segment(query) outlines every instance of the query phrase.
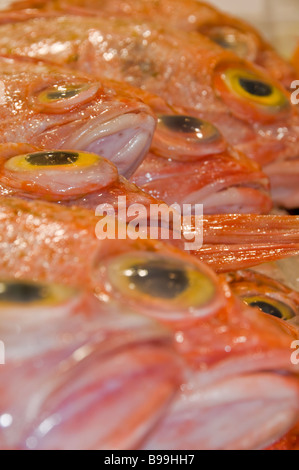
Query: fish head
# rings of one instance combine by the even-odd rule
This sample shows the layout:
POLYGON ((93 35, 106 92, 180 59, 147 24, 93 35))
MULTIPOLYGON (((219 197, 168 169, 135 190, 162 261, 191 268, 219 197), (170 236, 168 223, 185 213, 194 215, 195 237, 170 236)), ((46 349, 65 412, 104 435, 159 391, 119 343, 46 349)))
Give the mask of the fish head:
POLYGON ((253 63, 262 68, 272 77, 283 84, 288 90, 295 76, 294 68, 288 61, 282 58, 276 50, 271 46, 254 26, 240 19, 218 10, 211 5, 200 2, 194 15, 195 19, 191 28, 206 36, 224 49, 231 51, 239 57, 253 63))
POLYGON ((259 309, 265 313, 284 320, 293 325, 298 325, 299 311, 299 293, 283 284, 283 283, 266 275, 253 270, 240 270, 226 275, 226 278, 233 292, 245 302, 246 304, 259 309))
POLYGON ((82 75, 49 67, 35 62, 1 58, 1 67, 3 74, 1 82, 1 111, 3 135, 2 143, 30 141, 33 145, 47 149, 72 149, 93 152, 115 162, 121 174, 130 175, 143 159, 150 145, 155 126, 155 119, 150 109, 138 98, 131 95, 129 91, 118 90, 116 83, 105 84, 82 75))
POLYGON ((171 205, 177 202, 183 209, 183 204, 188 204, 192 206, 191 213, 195 212, 195 204, 202 204, 204 213, 234 213, 238 212, 265 213, 270 212, 272 205, 269 180, 259 165, 228 145, 218 129, 212 124, 202 119, 180 114, 163 114, 158 114, 158 122, 151 148, 151 152, 133 175, 132 180, 144 190, 171 205))
POLYGON ((141 313, 156 319, 173 331, 178 352, 184 360, 190 373, 180 388, 180 393, 171 405, 166 414, 144 443, 145 449, 180 449, 262 448, 285 434, 298 420, 298 398, 299 394, 298 367, 291 362, 293 341, 298 341, 298 331, 291 325, 248 306, 235 297, 225 280, 216 276, 205 266, 187 255, 177 252, 171 255, 164 252, 125 252, 118 247, 118 254, 113 250, 113 258, 108 251, 95 272, 95 287, 98 297, 103 300, 113 299, 122 302, 141 313), (256 430, 256 419, 248 419, 251 414, 259 417, 259 431, 256 430), (219 421, 227 425, 221 427, 219 421))
POLYGON ((161 417, 174 397, 185 374, 181 361, 175 351, 172 335, 159 324, 144 316, 138 316, 124 306, 121 312, 111 304, 100 302, 90 291, 52 283, 11 278, 0 282, 0 337, 5 349, 5 361, 1 366, 1 387, 0 426, 1 448, 36 449, 77 449, 132 448, 138 444, 161 417), (76 434, 67 431, 76 424, 76 434))
MULTIPOLYGON (((60 439, 59 448, 75 446, 102 448, 102 444, 130 446, 136 444, 136 440, 121 440, 118 433, 111 432, 111 439, 98 437, 99 424, 107 421, 102 418, 106 406, 105 383, 110 391, 116 379, 125 390, 113 393, 112 405, 119 413, 109 413, 109 423, 115 418, 124 416, 121 404, 127 403, 125 389, 133 399, 135 408, 140 395, 125 387, 122 379, 138 356, 139 369, 132 372, 146 396, 143 375, 144 356, 155 364, 150 366, 152 375, 160 363, 157 381, 149 377, 152 387, 146 388, 155 400, 155 388, 163 375, 171 385, 160 408, 159 422, 165 424, 163 417, 171 416, 171 432, 159 434, 156 419, 154 428, 146 427, 147 435, 155 436, 155 446, 163 445, 169 437, 171 448, 209 445, 200 438, 195 442, 193 438, 203 433, 210 440, 212 435, 217 439, 215 447, 223 447, 235 444, 242 447, 260 446, 280 437, 292 427, 298 419, 298 370, 291 362, 291 343, 298 338, 298 333, 291 325, 245 305, 233 295, 225 279, 217 277, 210 269, 186 253, 159 241, 136 239, 132 236, 121 239, 110 237, 100 240, 96 239, 96 220, 89 211, 71 209, 39 201, 30 202, 4 197, 1 201, 2 239, 2 253, 1 275, 3 279, 11 277, 18 282, 36 279, 43 283, 61 283, 71 287, 92 289, 115 329, 126 323, 127 311, 138 316, 140 321, 155 321, 169 332, 176 356, 180 356, 186 376, 179 375, 180 386, 177 402, 173 394, 177 387, 165 372, 167 366, 177 378, 177 361, 171 369, 167 357, 164 362, 147 347, 142 360, 133 347, 131 359, 127 358, 127 352, 118 345, 117 351, 119 355, 114 363, 106 348, 104 354, 82 348, 82 344, 96 346, 103 338, 96 326, 103 320, 91 311, 89 316, 74 316, 57 323, 59 330, 65 324, 69 334, 54 335, 60 357, 59 344, 64 351, 69 347, 71 361, 58 361, 61 366, 58 372, 53 365, 45 370, 35 361, 29 361, 28 368, 15 369, 15 363, 2 372, 7 374, 4 384, 11 383, 14 394, 1 393, 6 425, 5 436, 9 431, 9 419, 12 415, 9 398, 17 397, 18 417, 26 395, 29 401, 24 428, 19 427, 17 447, 54 448, 60 439), (92 439, 86 431, 84 442, 72 441, 73 433, 65 433, 66 425, 73 426, 74 416, 92 430, 92 439), (240 412, 247 426, 238 428, 238 436, 231 434, 239 422, 240 412), (229 424, 229 432, 218 429, 219 417, 229 424), (83 335, 72 334, 77 320, 83 335), (259 416, 258 434, 255 420, 248 421, 248 416, 259 416), (27 384, 26 390, 19 386, 22 376, 27 384), (81 414, 81 404, 86 411, 92 408, 92 413, 81 414), (80 349, 72 349, 72 338, 80 349), (22 390, 23 401, 19 399, 18 390, 22 390), (172 407, 169 393, 175 400, 172 407), (192 416, 186 425, 186 416, 192 416), (92 393, 86 398, 85 390, 92 393), (167 400, 170 408, 164 408, 167 400)), ((134 335, 134 328, 129 325, 126 332, 122 331, 119 341, 124 342, 128 332, 134 335)), ((149 445, 153 443, 138 433, 137 442, 149 445)), ((132 418, 137 416, 130 405, 127 412, 132 418)), ((119 429, 119 421, 113 421, 119 429)))

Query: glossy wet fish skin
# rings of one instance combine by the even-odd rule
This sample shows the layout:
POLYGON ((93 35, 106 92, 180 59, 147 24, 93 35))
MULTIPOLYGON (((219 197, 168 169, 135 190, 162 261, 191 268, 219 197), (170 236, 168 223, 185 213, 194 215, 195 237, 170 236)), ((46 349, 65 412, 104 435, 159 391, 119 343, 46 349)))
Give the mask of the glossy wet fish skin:
MULTIPOLYGON (((93 154, 77 152, 59 151, 42 152, 35 149, 30 153, 26 153, 31 147, 27 145, 9 145, 0 147, 0 194, 5 197, 20 197, 26 201, 43 200, 66 206, 96 210, 98 215, 112 212, 120 217, 123 223, 133 222, 138 214, 139 223, 143 221, 147 231, 155 224, 169 230, 164 234, 160 230, 157 236, 169 239, 171 243, 181 247, 191 241, 200 239, 202 225, 204 246, 196 252, 193 248, 192 253, 209 264, 218 271, 226 271, 253 266, 260 262, 278 259, 284 256, 291 256, 298 253, 298 217, 286 216, 263 216, 235 214, 231 215, 205 215, 203 219, 193 217, 186 212, 181 212, 184 216, 182 223, 182 234, 175 240, 173 230, 181 230, 170 225, 169 216, 170 207, 162 201, 156 199, 118 175, 116 167, 110 162, 93 154), (160 220, 152 218, 152 210, 154 206, 166 209, 160 220), (67 165, 58 165, 59 160, 76 159, 67 165), (41 166, 34 164, 38 161, 41 166), (139 213, 141 206, 143 211, 139 213)), ((193 163, 176 160, 172 164, 180 168, 193 166, 193 163)), ((167 179, 164 185, 174 183, 169 176, 169 163, 166 159, 167 179)), ((197 165, 202 165, 206 157, 202 156, 197 165)), ((162 157, 154 157, 163 161, 162 157)), ((177 196, 183 192, 179 190, 177 196)), ((185 179, 186 173, 182 173, 185 179)), ((254 167, 253 162, 250 168, 254 167)))
MULTIPOLYGON (((206 35, 222 46, 232 50, 243 58, 252 62, 268 71, 273 78, 280 80, 288 89, 295 78, 295 72, 290 63, 283 59, 253 26, 240 19, 236 18, 217 9, 208 3, 191 0, 172 0, 161 2, 142 0, 126 0, 126 2, 89 0, 55 0, 44 2, 18 2, 17 9, 28 8, 27 15, 54 14, 60 10, 71 14, 86 15, 112 16, 122 18, 137 17, 141 20, 154 20, 178 30, 189 32, 197 32, 206 35)), ((6 18, 4 13, 3 20, 6 18)))
MULTIPOLYGON (((43 59, 52 60, 59 64, 66 64, 70 67, 100 76, 110 77, 144 89, 161 97, 182 114, 193 116, 212 122, 223 134, 226 140, 233 146, 262 165, 267 173, 267 166, 271 165, 271 178, 281 174, 288 165, 290 158, 294 163, 299 151, 299 139, 298 135, 299 117, 295 107, 290 104, 290 97, 282 87, 252 65, 241 60, 233 53, 225 50, 204 36, 193 33, 176 32, 148 22, 140 24, 122 19, 108 19, 72 16, 63 16, 58 18, 37 18, 26 22, 26 28, 33 29, 35 36, 35 42, 42 46, 37 50, 30 37, 26 44, 22 33, 25 23, 18 23, 15 31, 11 24, 1 26, 0 52, 30 55, 43 59), (214 80, 219 80, 218 69, 222 64, 256 74, 276 92, 286 104, 280 109, 272 112, 268 107, 261 109, 257 104, 247 100, 241 102, 232 94, 226 95, 215 85, 214 80), (48 37, 43 33, 48 30, 48 37), (194 87, 188 86, 192 82, 194 87)), ((296 194, 296 185, 292 184, 292 189, 296 194)), ((275 200, 280 201, 279 191, 275 200)), ((287 185, 289 189, 291 179, 287 185)))
MULTIPOLYGON (((1 200, 2 227, 0 249, 10 253, 9 259, 4 257, 0 274, 3 279, 12 274, 16 280, 24 280, 32 278, 49 282, 62 282, 70 286, 89 286, 95 290, 99 299, 117 310, 120 305, 125 305, 131 311, 154 318, 171 329, 176 340, 176 350, 192 372, 184 387, 183 396, 190 389, 197 390, 200 397, 207 390, 213 394, 222 380, 226 389, 239 383, 234 401, 241 397, 243 402, 252 399, 247 386, 245 395, 238 376, 246 370, 255 390, 254 395, 262 400, 275 383, 275 396, 269 411, 279 411, 283 425, 279 433, 275 423, 259 434, 258 439, 247 439, 247 446, 262 446, 272 440, 277 440, 287 427, 292 427, 299 414, 298 404, 299 382, 293 375, 297 370, 289 362, 289 346, 291 341, 298 337, 292 328, 282 327, 280 322, 245 306, 232 295, 227 284, 194 258, 167 245, 149 240, 110 240, 98 241, 95 236, 96 217, 84 209, 75 210, 37 201, 30 203, 13 198, 5 198, 1 200), (148 260, 158 259, 162 270, 170 261, 181 264, 186 270, 194 269, 206 287, 201 291, 204 295, 199 304, 188 301, 185 307, 176 301, 176 313, 169 305, 173 299, 163 299, 155 292, 135 298, 135 292, 122 286, 122 281, 115 279, 115 272, 119 277, 124 260, 133 260, 138 256, 148 260), (277 368, 286 371, 292 375, 281 378, 276 373, 277 368), (266 379, 260 377, 260 370, 268 370, 266 379), (258 390, 256 372, 259 377, 258 383, 262 382, 258 390), (254 357, 252 351, 259 351, 254 357)), ((63 389, 58 386, 57 391, 48 403, 48 409, 54 412, 61 410, 55 404, 75 386, 71 373, 64 376, 67 381, 63 389)), ((187 439, 192 446, 198 429, 193 424, 187 427, 181 414, 178 421, 184 426, 184 448, 187 439)), ((99 358, 92 354, 78 363, 78 371, 85 367, 87 380, 94 360, 99 358)), ((55 438, 50 428, 41 445, 52 447, 55 438)), ((222 447, 229 434, 225 430, 225 435, 220 432, 217 446, 222 447)), ((234 438, 229 442, 237 448, 244 448, 243 441, 234 438)), ((140 446, 150 446, 157 433, 156 426, 149 441, 145 440, 140 446)), ((197 444, 199 448, 210 447, 210 442, 200 440, 197 444)), ((174 415, 175 409, 171 407, 165 417, 166 421, 174 415)), ((35 432, 36 427, 29 426, 30 436, 39 437, 35 432)), ((230 413, 233 424, 235 413, 230 413)), ((161 420, 162 430, 166 422, 161 420)), ((113 322, 114 327, 118 328, 117 323, 113 322)), ((140 282, 135 286, 140 289, 140 282)))
MULTIPOLYGON (((9 425, 2 420, 0 427, 1 449, 65 449, 125 449, 135 448, 168 407, 183 378, 181 362, 174 350, 172 336, 157 324, 144 317, 138 316, 123 306, 121 315, 117 306, 98 301, 91 292, 48 284, 28 283, 29 289, 35 288, 62 293, 62 297, 23 302, 19 300, 7 302, 1 298, 1 311, 0 334, 5 344, 6 362, 1 371, 1 415, 11 419, 9 425), (76 433, 68 431, 75 425, 76 433), (124 419, 126 423, 125 433, 122 424, 124 419), (109 423, 103 424, 109 415, 109 423), (108 400, 106 390, 110 390, 108 400)), ((17 288, 24 290, 27 286, 17 279, 17 288)), ((2 279, 2 287, 7 285, 2 279)))
POLYGON ((297 327, 298 327, 299 311, 299 293, 276 280, 255 270, 239 271, 227 274, 226 279, 234 293, 248 304, 254 307, 255 306, 265 312, 278 317, 297 327))
POLYGON ((226 151, 214 154, 203 156, 196 161, 182 161, 170 158, 166 159, 154 154, 153 152, 149 153, 130 180, 136 184, 142 189, 153 196, 164 201, 169 205, 179 204, 183 210, 183 204, 191 204, 193 214, 196 204, 203 204, 203 210, 205 214, 238 213, 265 214, 269 213, 272 207, 272 202, 269 198, 270 185, 267 177, 262 171, 259 166, 244 156, 227 148, 226 151))
POLYGON ((150 204, 162 204, 162 200, 170 205, 176 204, 187 213, 185 204, 189 204, 189 213, 194 213, 197 204, 203 204, 205 213, 233 213, 237 212, 268 213, 272 207, 272 203, 269 192, 269 182, 258 166, 248 159, 229 150, 218 154, 198 156, 198 160, 194 155, 187 157, 196 161, 180 161, 180 154, 173 160, 148 153, 145 162, 134 175, 129 182, 118 174, 116 166, 108 160, 91 153, 61 150, 46 151, 26 145, 0 145, 0 195, 21 197, 28 200, 41 199, 70 206, 74 205, 95 210, 100 205, 110 205, 118 212, 119 198, 126 199, 127 206, 142 204, 150 214, 150 204))
POLYGON ((46 151, 42 149, 33 148, 29 145, 13 145, 8 146, 0 144, 0 195, 7 197, 19 197, 28 201, 37 199, 56 203, 71 207, 73 206, 95 210, 101 205, 110 206, 118 213, 119 198, 125 199, 127 206, 135 204, 142 204, 150 213, 150 204, 159 204, 159 201, 143 191, 133 184, 128 182, 125 178, 119 175, 117 168, 112 162, 95 154, 77 151, 57 150, 46 151))
POLYGON ((138 165, 148 151, 155 127, 155 119, 151 111, 128 86, 127 91, 123 85, 118 88, 117 82, 97 81, 88 76, 29 60, 1 58, 1 103, 0 107, 1 129, 0 143, 6 145, 29 142, 33 146, 49 149, 61 148, 89 149, 116 162, 121 173, 130 175, 138 165), (51 97, 58 96, 56 100, 48 97, 47 92, 51 97), (77 90, 72 90, 73 86, 79 86, 77 90), (69 99, 67 93, 74 94, 69 99))

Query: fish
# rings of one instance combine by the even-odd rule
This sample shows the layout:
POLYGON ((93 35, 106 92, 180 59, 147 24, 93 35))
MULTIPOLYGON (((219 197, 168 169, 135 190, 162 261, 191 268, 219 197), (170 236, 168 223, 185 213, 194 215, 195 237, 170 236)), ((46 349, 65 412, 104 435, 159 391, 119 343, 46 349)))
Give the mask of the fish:
POLYGON ((95 79, 86 75, 35 61, 23 59, 0 57, 0 143, 4 155, 6 146, 8 155, 15 144, 28 144, 32 146, 31 150, 42 148, 50 150, 55 149, 71 149, 94 152, 116 163, 121 174, 129 177, 134 171, 148 152, 156 125, 156 119, 152 112, 129 87, 118 86, 116 82, 95 79))
POLYGON ((109 160, 97 154, 72 150, 48 150, 38 149, 20 155, 20 151, 29 149, 18 145, 11 147, 8 153, 5 145, 2 153, 0 144, 0 195, 6 197, 20 197, 26 200, 34 200, 39 199, 69 206, 82 207, 95 210, 100 204, 107 204, 116 209, 118 204, 118 198, 125 197, 128 205, 137 204, 142 204, 147 208, 152 204, 158 204, 159 201, 146 193, 120 175, 116 166, 109 160))
POLYGON ((129 180, 156 198, 164 201, 169 205, 178 204, 183 211, 185 204, 191 205, 190 212, 194 214, 196 204, 202 204, 204 213, 208 214, 235 213, 268 214, 271 210, 273 205, 270 193, 270 182, 260 166, 239 152, 229 147, 215 126, 205 121, 177 114, 160 114, 158 120, 159 138, 156 131, 149 153, 129 180), (164 147, 163 151, 155 143, 163 137, 164 147))
MULTIPOLYGON (((249 61, 264 69, 275 79, 281 82, 288 90, 295 79, 295 71, 291 64, 283 58, 279 54, 254 26, 241 19, 224 12, 210 4, 196 0, 170 0, 166 1, 126 0, 124 2, 99 0, 58 0, 32 1, 18 2, 13 5, 14 20, 24 21, 24 17, 46 15, 65 12, 71 14, 107 17, 111 16, 119 18, 146 20, 152 20, 160 24, 173 27, 173 29, 198 33, 205 35, 218 45, 233 52, 241 58, 249 61), (19 10, 25 12, 17 17, 19 10)), ((7 21, 7 12, 1 16, 7 21)))
POLYGON ((2 226, 0 237, 0 253, 1 303, 0 337, 7 346, 7 361, 2 370, 5 385, 1 390, 1 442, 4 448, 19 449, 104 449, 160 449, 238 449, 263 448, 272 445, 294 427, 299 417, 299 390, 298 367, 290 362, 290 344, 299 337, 295 328, 246 305, 233 295, 226 281, 194 257, 160 241, 148 240, 97 240, 95 233, 96 220, 88 210, 39 201, 30 202, 13 198, 0 198, 0 215, 2 226), (125 430, 118 428, 124 415, 129 419, 125 430), (35 308, 22 305, 27 293, 35 308), (107 388, 115 390, 106 406, 107 388), (32 336, 43 337, 43 341, 32 341, 32 336), (20 302, 14 306, 17 291, 20 302), (69 432, 76 422, 76 433, 69 432), (57 290, 52 284, 66 286, 57 290), (48 306, 44 296, 52 300, 48 306), (133 394, 130 389, 138 382, 133 394), (44 361, 35 361, 36 355, 44 361))
POLYGON ((51 151, 36 150, 32 153, 25 147, 16 145, 3 148, 3 154, 0 146, 0 198, 21 198, 25 201, 32 202, 46 201, 75 209, 89 209, 89 216, 97 214, 117 216, 121 224, 127 224, 137 230, 136 237, 162 239, 191 253, 211 266, 216 272, 225 272, 237 269, 243 269, 265 262, 299 254, 299 216, 292 216, 241 214, 216 214, 192 215, 192 206, 183 205, 183 210, 178 205, 170 205, 162 199, 158 199, 127 180, 118 173, 117 168, 113 163, 95 154, 83 152, 61 150, 51 151), (27 152, 20 155, 21 149, 27 152), (155 226, 158 231, 153 233, 155 226))
POLYGON ((299 326, 299 292, 289 287, 276 279, 255 270, 239 270, 225 275, 226 280, 230 286, 235 295, 239 296, 247 305, 258 308, 268 315, 271 315, 290 323, 298 328, 299 326))
MULTIPOLYGON (((116 166, 110 161, 98 155, 79 151, 31 149, 29 145, 0 146, 0 195, 23 197, 29 199, 42 199, 64 204, 96 209, 99 204, 109 204, 116 208, 119 197, 126 197, 128 205, 135 204, 142 204, 149 209, 150 204, 165 203, 169 205, 178 203, 182 211, 185 203, 190 204, 190 212, 193 213, 196 204, 202 204, 206 213, 250 212, 255 213, 269 213, 272 207, 268 179, 254 162, 229 150, 201 157, 199 149, 199 160, 195 160, 195 154, 190 143, 192 155, 183 157, 178 153, 177 160, 169 161, 169 159, 148 154, 146 160, 134 174, 130 182, 120 175, 116 166), (194 181, 192 190, 192 176, 194 181), (156 176, 151 169, 156 171, 156 176)), ((200 141, 193 146, 205 149, 205 144, 200 141)), ((206 146, 213 150, 215 144, 212 139, 206 146)), ((203 132, 208 125, 199 122, 203 132)), ((221 150, 223 143, 220 137, 218 144, 221 150)), ((178 146, 178 150, 184 151, 184 146, 178 146)), ((169 132, 171 140, 173 132, 169 132)))
MULTIPOLYGON (((70 114, 63 109, 63 104, 67 99, 62 99, 56 102, 57 107, 62 106, 61 114, 51 113, 51 106, 56 103, 44 104, 44 108, 39 107, 37 116, 30 108, 31 104, 26 95, 19 99, 24 103, 16 105, 16 100, 11 101, 11 113, 7 112, 6 103, 1 127, 3 131, 2 142, 6 140, 6 144, 0 143, 0 156, 14 156, 13 145, 10 144, 21 138, 22 142, 28 141, 33 144, 31 150, 34 154, 39 151, 38 146, 50 149, 63 149, 72 148, 81 150, 88 149, 108 158, 115 162, 121 174, 129 176, 141 162, 147 152, 154 133, 155 137, 154 149, 157 153, 169 156, 169 147, 165 148, 165 129, 158 126, 154 132, 155 122, 162 111, 175 114, 163 100, 142 91, 136 90, 136 115, 129 108, 129 97, 124 104, 120 103, 121 116, 113 118, 115 110, 111 110, 110 118, 107 106, 111 106, 108 89, 106 103, 103 99, 94 112, 98 112, 105 119, 94 117, 87 125, 87 118, 77 119, 80 110, 75 108, 74 124, 69 122, 70 114), (77 139, 72 132, 74 126, 80 125, 77 139), (55 129, 53 121, 58 119, 67 119, 67 124, 59 121, 55 129), (95 141, 88 145, 88 134, 95 141), (36 127, 40 121, 41 131, 36 127), (43 118, 49 127, 48 133, 43 118), (150 115, 146 115, 148 105, 150 115), (28 124, 24 125, 25 120, 28 124)), ((226 179, 226 188, 233 186, 233 194, 243 195, 243 205, 238 204, 242 212, 268 213, 272 207, 268 178, 254 164, 248 163, 236 169, 232 168, 234 160, 239 160, 233 156, 224 158, 224 165, 232 159, 231 166, 227 165, 227 171, 219 176, 219 180, 226 179), (240 173, 239 179, 234 173, 240 173), (229 181, 230 175, 234 181, 229 181), (248 201, 248 207, 244 201, 248 201)), ((219 151, 226 146, 217 129, 213 137, 213 126, 202 125, 203 138, 193 143, 184 134, 181 139, 179 132, 169 132, 170 146, 174 140, 177 151, 190 152, 190 158, 195 159, 206 153, 219 151), (205 138, 205 129, 210 129, 209 136, 205 138)), ((2 58, 4 75, 3 86, 7 95, 17 93, 11 88, 16 87, 18 73, 22 78, 30 63, 14 59, 10 62, 6 58, 2 58), (8 79, 11 73, 13 80, 12 85, 8 86, 8 79)), ((215 202, 222 212, 235 209, 235 204, 230 210, 230 203, 219 198, 215 202)), ((128 93, 128 88, 122 84, 116 84, 115 89, 124 102, 128 93)), ((30 67, 30 72, 27 79, 31 81, 35 66, 37 76, 44 72, 41 64, 30 67)), ((210 168, 215 168, 216 161, 211 158, 205 164, 208 173, 210 168)), ((96 207, 95 190, 91 187, 86 193, 93 193, 94 206, 96 207)), ((206 188, 209 183, 202 174, 201 182, 206 188)), ((24 153, 30 153, 30 148, 24 144, 24 153)), ((18 150, 22 153, 22 147, 15 146, 18 150)), ((85 114, 92 112, 87 107, 85 114)), ((201 199, 197 198, 195 202, 202 203, 201 199)), ((34 193, 32 183, 30 193, 34 193)), ((119 103, 116 99, 115 108, 119 103)), ((106 184, 109 185, 109 177, 106 184)))
POLYGON ((0 308, 2 316, 0 323, 0 336, 5 345, 5 364, 0 367, 1 384, 0 389, 1 402, 0 439, 0 449, 28 450, 55 449, 131 449, 138 446, 168 407, 183 380, 184 374, 181 361, 172 344, 174 339, 167 330, 145 316, 138 316, 124 306, 121 311, 115 306, 98 301, 91 292, 51 283, 27 282, 12 278, 1 280, 1 291, 0 308), (70 428, 75 428, 77 432, 69 432, 70 428))
POLYGON ((263 170, 270 178, 273 200, 276 205, 289 208, 298 206, 299 195, 297 185, 297 158, 299 151, 299 116, 296 107, 292 105, 290 95, 282 86, 254 65, 239 58, 233 52, 225 50, 205 36, 198 33, 177 31, 149 22, 140 22, 131 20, 82 17, 74 15, 66 15, 53 18, 39 17, 24 22, 0 25, 0 53, 30 57, 48 61, 100 77, 122 81, 160 97, 180 114, 209 121, 221 132, 228 144, 262 166, 263 170))

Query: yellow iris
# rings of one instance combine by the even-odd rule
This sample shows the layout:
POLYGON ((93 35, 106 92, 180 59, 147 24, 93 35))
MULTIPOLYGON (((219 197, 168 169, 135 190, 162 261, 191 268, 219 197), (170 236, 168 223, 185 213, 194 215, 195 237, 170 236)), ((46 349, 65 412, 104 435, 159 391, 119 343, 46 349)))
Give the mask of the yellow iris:
POLYGON ((149 303, 166 303, 171 310, 173 307, 186 309, 193 306, 196 308, 206 305, 214 298, 215 292, 215 285, 209 277, 191 264, 185 263, 178 260, 160 256, 150 255, 123 255, 115 260, 109 265, 108 270, 109 278, 113 288, 125 295, 136 300, 142 300, 149 303))
POLYGON ((232 68, 226 70, 223 76, 226 84, 232 92, 247 100, 250 100, 260 105, 275 108, 281 108, 289 105, 288 99, 280 89, 265 80, 256 74, 252 72, 236 68, 232 68))
POLYGON ((47 89, 39 94, 38 98, 41 104, 45 104, 54 103, 58 101, 65 100, 73 99, 81 93, 89 89, 91 85, 87 84, 82 85, 57 85, 47 89))
POLYGON ((53 305, 59 304, 64 302, 76 294, 73 289, 52 284, 50 285, 39 283, 16 280, 17 281, 4 281, 0 281, 0 309, 6 307, 24 306, 53 305))
POLYGON ((32 171, 47 170, 68 169, 68 170, 91 166, 99 162, 100 157, 95 154, 82 152, 73 152, 60 150, 58 151, 53 151, 37 152, 32 154, 16 156, 8 160, 5 164, 5 168, 11 171, 32 171))
POLYGON ((293 311, 291 307, 284 303, 280 301, 267 296, 253 296, 251 297, 244 297, 242 300, 249 306, 258 308, 264 312, 272 316, 285 320, 289 320, 295 316, 296 316, 295 312, 293 311))

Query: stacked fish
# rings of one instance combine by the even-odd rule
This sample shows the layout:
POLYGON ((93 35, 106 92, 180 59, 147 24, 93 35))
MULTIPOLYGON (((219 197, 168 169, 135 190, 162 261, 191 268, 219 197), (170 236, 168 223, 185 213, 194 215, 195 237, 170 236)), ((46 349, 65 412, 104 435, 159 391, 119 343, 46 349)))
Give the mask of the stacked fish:
MULTIPOLYGON (((0 340, 5 350, 5 364, 0 366, 0 449, 299 449, 299 360, 295 350, 299 345, 299 293, 261 273, 246 268, 299 254, 299 217, 287 213, 299 208, 299 113, 291 98, 296 73, 251 26, 195 0, 33 0, 15 2, 0 14, 0 307, 0 340), (145 208, 142 224, 147 237, 127 237, 98 237, 98 227, 108 219, 98 212, 99 207, 113 208, 109 221, 115 227, 121 197, 128 204, 145 208), (189 207, 189 217, 171 228, 181 237, 163 241, 163 217, 159 223, 160 241, 149 234, 151 208, 161 206, 189 207), (197 233, 203 237, 203 247, 184 251, 184 243, 197 233), (195 209, 201 203, 205 211, 200 218, 195 209)), ((128 229, 135 215, 128 212, 121 222, 128 229)))

